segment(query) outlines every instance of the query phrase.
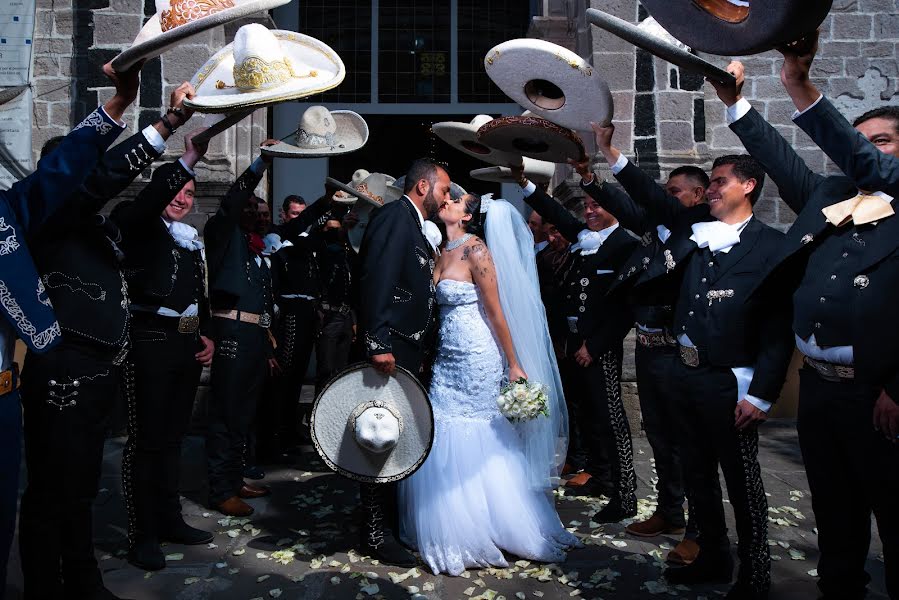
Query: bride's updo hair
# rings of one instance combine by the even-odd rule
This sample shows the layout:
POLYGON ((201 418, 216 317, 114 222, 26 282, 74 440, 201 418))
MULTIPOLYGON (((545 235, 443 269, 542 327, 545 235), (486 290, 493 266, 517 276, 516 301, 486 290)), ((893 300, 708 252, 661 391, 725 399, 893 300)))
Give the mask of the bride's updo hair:
POLYGON ((465 205, 465 213, 473 216, 470 220, 464 223, 465 231, 483 239, 484 237, 484 216, 481 212, 481 200, 480 196, 473 194, 467 193, 461 197, 465 205))

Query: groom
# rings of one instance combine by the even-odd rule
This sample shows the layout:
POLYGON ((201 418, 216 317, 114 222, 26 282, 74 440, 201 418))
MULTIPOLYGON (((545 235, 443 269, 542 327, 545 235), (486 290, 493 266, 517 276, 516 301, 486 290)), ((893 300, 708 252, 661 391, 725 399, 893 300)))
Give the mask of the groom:
MULTIPOLYGON (((433 280, 434 258, 431 248, 423 232, 425 218, 434 215, 449 198, 450 180, 447 171, 435 163, 425 159, 419 159, 412 164, 405 178, 404 196, 372 213, 361 245, 361 315, 366 351, 374 368, 386 375, 394 375, 397 365, 418 376, 423 366, 426 342, 434 324, 435 290, 433 280)), ((361 484, 360 499, 366 514, 362 545, 365 552, 383 562, 399 566, 414 566, 418 562, 395 538, 389 526, 396 522, 395 487, 391 484, 361 484)))

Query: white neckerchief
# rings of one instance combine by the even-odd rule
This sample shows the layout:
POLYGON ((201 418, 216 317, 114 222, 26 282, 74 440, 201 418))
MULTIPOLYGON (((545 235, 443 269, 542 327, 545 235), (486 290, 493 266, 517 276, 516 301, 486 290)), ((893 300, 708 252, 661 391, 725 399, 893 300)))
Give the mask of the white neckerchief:
POLYGON ((203 242, 199 239, 198 231, 193 227, 187 224, 181 222, 169 221, 163 217, 163 221, 172 237, 177 245, 187 250, 192 251, 202 250, 204 246, 203 242))
POLYGON ((708 247, 711 252, 719 252, 728 253, 732 247, 739 243, 741 232, 752 217, 752 214, 745 221, 735 224, 728 224, 720 221, 700 222, 693 224, 690 239, 696 243, 698 247, 703 248, 708 247))
POLYGON ((611 226, 598 231, 594 231, 587 229, 581 231, 578 235, 578 242, 570 246, 570 252, 574 252, 580 250, 581 255, 584 256, 595 254, 612 233, 620 226, 617 222, 611 226))
POLYGON ((432 248, 432 250, 436 252, 443 240, 442 235, 437 225, 431 221, 424 221, 423 226, 423 231, 426 238, 432 248))

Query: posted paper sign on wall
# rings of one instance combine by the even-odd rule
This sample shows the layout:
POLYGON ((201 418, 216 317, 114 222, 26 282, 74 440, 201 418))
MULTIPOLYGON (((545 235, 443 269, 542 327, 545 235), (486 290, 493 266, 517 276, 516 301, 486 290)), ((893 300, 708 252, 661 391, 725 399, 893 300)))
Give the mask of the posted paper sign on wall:
POLYGON ((14 87, 29 84, 31 65, 35 16, 35 0, 0 0, 0 88, 14 87))

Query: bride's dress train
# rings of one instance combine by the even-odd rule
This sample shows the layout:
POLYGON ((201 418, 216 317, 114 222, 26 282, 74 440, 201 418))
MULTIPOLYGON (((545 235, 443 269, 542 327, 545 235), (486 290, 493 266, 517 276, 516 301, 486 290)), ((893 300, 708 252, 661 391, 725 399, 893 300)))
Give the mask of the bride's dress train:
POLYGON ((500 412, 496 404, 503 372, 501 353, 486 320, 476 286, 469 282, 442 280, 437 287, 437 297, 441 310, 440 339, 430 392, 436 425, 432 450, 422 467, 412 476, 399 484, 400 532, 403 540, 417 549, 432 572, 459 575, 468 567, 508 566, 502 551, 524 558, 548 562, 563 561, 568 548, 578 545, 578 539, 563 527, 555 510, 551 493, 530 487, 521 438, 513 426, 500 412))

